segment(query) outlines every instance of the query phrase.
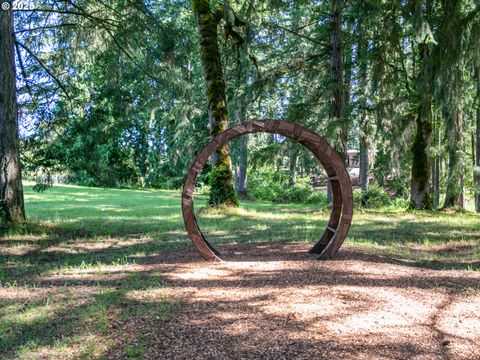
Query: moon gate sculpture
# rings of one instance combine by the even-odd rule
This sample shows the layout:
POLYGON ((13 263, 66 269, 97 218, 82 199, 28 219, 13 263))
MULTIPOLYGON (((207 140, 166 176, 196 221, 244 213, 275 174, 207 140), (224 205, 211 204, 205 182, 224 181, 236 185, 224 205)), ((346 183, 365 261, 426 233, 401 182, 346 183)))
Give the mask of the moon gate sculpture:
POLYGON ((191 166, 185 181, 182 196, 182 211, 187 232, 193 244, 206 261, 221 261, 220 254, 205 238, 198 226, 193 207, 193 200, 196 178, 200 174, 207 159, 215 152, 217 148, 242 135, 251 133, 264 132, 279 134, 296 141, 308 148, 322 164, 328 176, 332 191, 332 207, 329 221, 324 233, 318 242, 310 249, 310 253, 317 254, 319 259, 330 259, 337 253, 347 234, 351 223, 353 211, 353 198, 351 182, 340 155, 320 136, 308 129, 300 125, 284 121, 270 120, 255 120, 250 122, 242 123, 226 130, 215 136, 207 146, 197 156, 191 166))

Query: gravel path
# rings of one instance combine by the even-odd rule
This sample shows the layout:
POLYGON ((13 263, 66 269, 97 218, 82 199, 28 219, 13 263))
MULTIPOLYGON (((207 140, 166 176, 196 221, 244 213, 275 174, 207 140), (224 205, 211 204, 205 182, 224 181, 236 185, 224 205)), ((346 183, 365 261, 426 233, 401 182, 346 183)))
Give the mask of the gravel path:
POLYGON ((243 244, 219 246, 227 261, 219 263, 204 263, 193 250, 173 250, 153 260, 148 267, 166 277, 173 285, 173 296, 183 302, 173 314, 173 319, 155 330, 155 342, 149 348, 146 357, 153 359, 466 359, 480 359, 480 273, 472 271, 439 271, 407 266, 381 257, 367 254, 345 245, 334 261, 317 261, 307 253, 308 244, 243 244))

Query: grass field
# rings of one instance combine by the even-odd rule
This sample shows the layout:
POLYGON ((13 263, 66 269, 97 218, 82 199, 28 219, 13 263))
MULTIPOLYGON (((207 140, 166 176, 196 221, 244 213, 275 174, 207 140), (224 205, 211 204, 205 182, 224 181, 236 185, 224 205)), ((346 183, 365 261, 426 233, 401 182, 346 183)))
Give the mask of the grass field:
MULTIPOLYGON (((127 358, 141 358, 152 339, 148 329, 171 319, 172 309, 183 306, 169 297, 170 285, 159 273, 144 271, 144 264, 155 262, 155 257, 167 248, 191 246, 184 230, 180 207, 180 193, 176 191, 163 191, 91 188, 75 186, 55 186, 42 193, 34 193, 30 184, 25 187, 27 213, 30 223, 13 229, 3 229, 0 238, 0 358, 108 358, 114 355, 127 358)), ((461 269, 475 271, 480 270, 480 216, 470 213, 417 213, 391 208, 356 211, 347 242, 352 248, 385 256, 402 264, 435 269, 461 269)), ((211 242, 264 242, 287 241, 312 243, 321 235, 329 214, 327 209, 316 209, 314 205, 288 204, 273 204, 265 202, 242 202, 240 209, 202 210, 198 214, 200 226, 211 242)), ((200 195, 196 199, 196 210, 205 205, 205 197, 200 195)))

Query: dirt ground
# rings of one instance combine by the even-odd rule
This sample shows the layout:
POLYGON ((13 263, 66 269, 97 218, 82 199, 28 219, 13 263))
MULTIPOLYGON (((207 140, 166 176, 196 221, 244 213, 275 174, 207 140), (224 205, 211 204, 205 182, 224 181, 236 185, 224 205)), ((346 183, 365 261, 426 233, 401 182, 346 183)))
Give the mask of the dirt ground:
POLYGON ((146 268, 167 278, 172 286, 172 295, 182 303, 173 313, 172 319, 153 331, 154 340, 144 356, 151 359, 456 359, 480 359, 480 272, 463 270, 441 271, 414 267, 377 256, 366 254, 350 246, 344 246, 334 260, 318 261, 307 253, 308 244, 243 244, 239 245, 225 245, 218 247, 227 261, 219 263, 207 263, 202 261, 193 249, 168 251, 160 257, 153 258, 146 268))

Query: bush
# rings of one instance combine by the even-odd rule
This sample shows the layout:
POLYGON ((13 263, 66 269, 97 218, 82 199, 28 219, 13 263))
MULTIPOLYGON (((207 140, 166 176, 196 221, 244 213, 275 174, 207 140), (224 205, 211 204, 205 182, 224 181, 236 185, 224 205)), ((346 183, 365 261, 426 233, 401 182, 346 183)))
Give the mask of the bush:
POLYGON ((287 186, 287 189, 283 198, 281 202, 286 202, 311 203, 320 204, 328 206, 328 198, 326 192, 322 191, 318 191, 313 189, 310 184, 310 180, 307 176, 303 178, 297 178, 295 184, 287 186))
POLYGON ((252 171, 248 176, 248 194, 253 197, 260 200, 274 201, 282 197, 285 191, 285 184, 288 184, 288 177, 283 171, 276 172, 272 169, 268 168, 263 168, 257 171, 252 171))
POLYGON ((354 189, 353 192, 353 197, 354 207, 362 207, 362 193, 360 189, 354 189))
POLYGON ((391 205, 395 208, 401 209, 405 209, 409 207, 410 203, 410 199, 401 197, 394 197, 396 198, 392 199, 392 203, 391 205))
POLYGON ((388 182, 387 187, 389 189, 393 191, 395 195, 393 195, 397 198, 409 198, 410 194, 410 177, 408 176, 398 176, 393 178, 388 182))
POLYGON ((363 195, 361 201, 364 207, 369 208, 374 208, 391 205, 391 199, 385 190, 381 187, 377 185, 372 185, 363 195))
POLYGON ((297 178, 294 185, 289 185, 289 177, 287 171, 275 171, 269 168, 263 168, 249 175, 248 182, 248 191, 249 195, 257 199, 271 201, 279 203, 310 203, 319 205, 323 207, 328 207, 328 201, 326 192, 314 190, 311 186, 309 177, 297 178))
POLYGON ((32 187, 33 191, 40 193, 41 193, 48 189, 48 188, 53 186, 53 182, 51 177, 50 175, 46 175, 46 176, 39 177, 36 181, 36 184, 32 187))
POLYGON ((42 193, 43 192, 48 189, 48 188, 52 186, 51 184, 43 183, 36 183, 32 188, 34 192, 42 193))

